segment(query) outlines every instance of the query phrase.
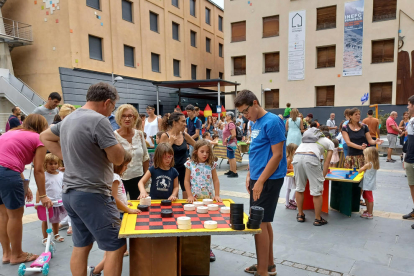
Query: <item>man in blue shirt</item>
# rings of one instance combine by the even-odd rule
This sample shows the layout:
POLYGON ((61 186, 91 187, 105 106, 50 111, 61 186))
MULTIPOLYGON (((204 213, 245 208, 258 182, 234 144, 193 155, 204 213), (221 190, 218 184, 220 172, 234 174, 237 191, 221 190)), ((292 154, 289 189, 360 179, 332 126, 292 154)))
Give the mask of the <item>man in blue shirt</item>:
POLYGON ((255 122, 252 127, 250 151, 249 158, 249 172, 246 179, 246 188, 250 195, 250 206, 259 206, 264 208, 264 216, 260 227, 263 233, 255 235, 255 239, 257 258, 257 266, 253 265, 245 269, 246 272, 253 273, 256 271, 258 276, 266 276, 270 273, 275 276, 276 269, 273 256, 273 230, 271 224, 273 220, 280 191, 287 171, 285 127, 282 120, 274 114, 268 112, 261 107, 255 94, 248 90, 242 90, 237 96, 234 102, 236 107, 247 119, 255 122))
POLYGON ((21 115, 21 111, 19 107, 17 106, 16 106, 12 108, 12 112, 13 114, 9 116, 8 120, 6 124, 5 130, 6 132, 21 125, 21 123, 19 119, 18 118, 19 115, 21 115))
MULTIPOLYGON (((200 133, 202 128, 202 124, 201 120, 196 117, 196 113, 195 109, 193 105, 190 104, 186 106, 186 109, 188 117, 186 121, 187 125, 187 127, 186 131, 195 141, 199 141, 200 133)), ((189 145, 189 154, 190 158, 194 149, 193 146, 189 145)))
POLYGON ((112 127, 113 131, 114 131, 120 128, 118 124, 116 122, 114 114, 111 113, 111 114, 108 118, 112 127))

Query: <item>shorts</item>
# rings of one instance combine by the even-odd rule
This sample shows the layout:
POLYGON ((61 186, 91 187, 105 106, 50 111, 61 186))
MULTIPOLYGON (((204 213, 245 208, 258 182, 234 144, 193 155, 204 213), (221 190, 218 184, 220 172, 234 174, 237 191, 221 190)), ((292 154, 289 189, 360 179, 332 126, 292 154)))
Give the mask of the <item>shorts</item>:
POLYGON ((414 186, 414 163, 409 163, 405 162, 404 167, 405 167, 408 183, 409 186, 414 186))
POLYGON ((279 179, 269 179, 264 182, 263 189, 259 199, 257 201, 253 201, 253 192, 252 190, 257 180, 250 180, 249 186, 250 194, 250 206, 259 206, 264 208, 264 217, 262 222, 273 222, 274 215, 276 210, 276 206, 279 198, 280 191, 284 181, 284 177, 279 179))
POLYGON ((363 194, 363 198, 367 200, 370 203, 374 202, 374 200, 372 191, 365 191, 364 189, 363 194))
POLYGON ((179 166, 175 166, 175 168, 179 174, 178 177, 179 184, 181 188, 182 192, 186 192, 184 183, 185 177, 186 169, 185 165, 181 165, 179 166))
POLYGON ((73 234, 72 239, 75 247, 84 247, 90 245, 95 241, 97 242, 99 249, 106 251, 115 251, 126 244, 126 239, 118 239, 118 235, 121 223, 119 210, 117 209, 115 201, 113 197, 97 193, 91 193, 78 191, 71 189, 63 194, 63 203, 66 210, 71 219, 73 230, 73 234))
POLYGON ((235 157, 235 149, 233 147, 229 146, 225 147, 227 148, 227 157, 230 161, 230 159, 234 159, 235 157))
POLYGON ((296 153, 293 159, 292 164, 294 168, 294 174, 296 185, 296 191, 304 193, 306 186, 308 180, 309 182, 310 195, 314 196, 318 196, 322 195, 323 189, 323 184, 325 179, 323 175, 322 167, 319 158, 314 155, 308 154, 304 154, 296 153))
POLYGON ((12 170, 8 168, 0 166, 0 205, 4 204, 7 209, 11 210, 15 210, 20 208, 24 206, 25 202, 25 198, 23 182, 21 178, 20 173, 12 170))
POLYGON ((393 149, 396 148, 397 136, 398 135, 392 134, 387 134, 387 139, 389 143, 389 148, 393 149))

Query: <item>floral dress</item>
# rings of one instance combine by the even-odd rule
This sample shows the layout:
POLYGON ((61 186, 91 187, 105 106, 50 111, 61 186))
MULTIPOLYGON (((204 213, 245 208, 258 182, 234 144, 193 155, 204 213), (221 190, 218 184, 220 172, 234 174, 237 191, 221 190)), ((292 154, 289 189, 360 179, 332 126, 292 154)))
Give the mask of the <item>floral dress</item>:
POLYGON ((214 188, 212 176, 212 170, 215 170, 217 166, 217 162, 214 162, 213 166, 208 165, 204 163, 197 163, 191 160, 189 160, 185 163, 185 167, 191 171, 190 180, 191 192, 193 196, 197 199, 205 199, 210 198, 210 199, 214 197, 214 188))

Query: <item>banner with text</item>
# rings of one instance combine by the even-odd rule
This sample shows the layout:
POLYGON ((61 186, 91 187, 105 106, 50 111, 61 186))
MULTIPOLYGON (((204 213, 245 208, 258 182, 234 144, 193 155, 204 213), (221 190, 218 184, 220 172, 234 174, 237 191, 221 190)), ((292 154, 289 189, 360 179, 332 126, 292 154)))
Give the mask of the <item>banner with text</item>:
POLYGON ((288 58, 288 80, 305 80, 305 49, 306 27, 306 12, 304 9, 303 11, 289 12, 289 35, 288 58))
POLYGON ((344 44, 343 67, 343 76, 353 76, 362 75, 362 64, 363 42, 363 28, 364 6, 364 0, 357 0, 359 1, 349 2, 345 3, 345 14, 344 37, 344 44))

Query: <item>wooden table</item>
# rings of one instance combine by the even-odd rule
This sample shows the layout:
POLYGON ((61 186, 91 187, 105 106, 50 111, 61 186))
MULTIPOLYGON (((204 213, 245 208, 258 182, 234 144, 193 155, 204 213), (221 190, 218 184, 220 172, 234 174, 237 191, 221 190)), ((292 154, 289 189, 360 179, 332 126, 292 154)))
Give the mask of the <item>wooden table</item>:
MULTIPOLYGON (((363 178, 364 173, 357 174, 354 179, 349 179, 341 178, 341 175, 351 170, 350 169, 330 168, 332 173, 328 173, 324 182, 324 191, 322 194, 323 199, 322 212, 329 213, 329 189, 330 191, 330 207, 350 217, 353 212, 359 212, 360 208, 360 190, 359 186, 363 178), (331 181, 331 185, 329 185, 329 181, 331 181)), ((308 181, 305 189, 304 196, 303 210, 307 210, 314 209, 313 198, 310 194, 309 185, 309 181, 308 181)), ((292 172, 286 175, 289 177, 294 177, 294 173, 292 172)))
MULTIPOLYGON (((215 145, 213 149, 213 154, 214 152, 215 157, 220 158, 222 159, 219 164, 219 168, 221 167, 221 163, 222 163, 224 159, 228 159, 227 156, 227 147, 219 144, 220 145, 215 145)), ((237 162, 241 163, 242 161, 242 156, 240 151, 238 147, 235 151, 235 157, 237 162)))
MULTIPOLYGON (((139 224, 139 221, 146 221, 143 214, 125 214, 122 221, 119 238, 130 238, 130 276, 155 276, 210 275, 210 255, 211 235, 230 235, 253 234, 261 233, 260 229, 255 230, 247 229, 243 231, 236 231, 227 226, 212 230, 201 228, 188 230, 168 229, 143 229, 148 227, 138 226, 146 223, 139 224)), ((159 224, 160 219, 155 215, 149 215, 154 224, 159 224)), ((223 199, 224 206, 230 206, 233 201, 229 199, 223 199)), ((155 206, 160 203, 160 200, 152 200, 152 205, 155 211, 155 206)), ((129 201, 134 205, 130 208, 136 208, 140 201, 129 201)), ((181 216, 180 212, 175 212, 173 206, 174 217, 181 216)), ((183 203, 187 200, 177 200, 173 204, 183 203)), ((244 213, 244 223, 247 223, 248 216, 244 213)), ((164 225, 164 219, 162 219, 161 225, 164 225)))

